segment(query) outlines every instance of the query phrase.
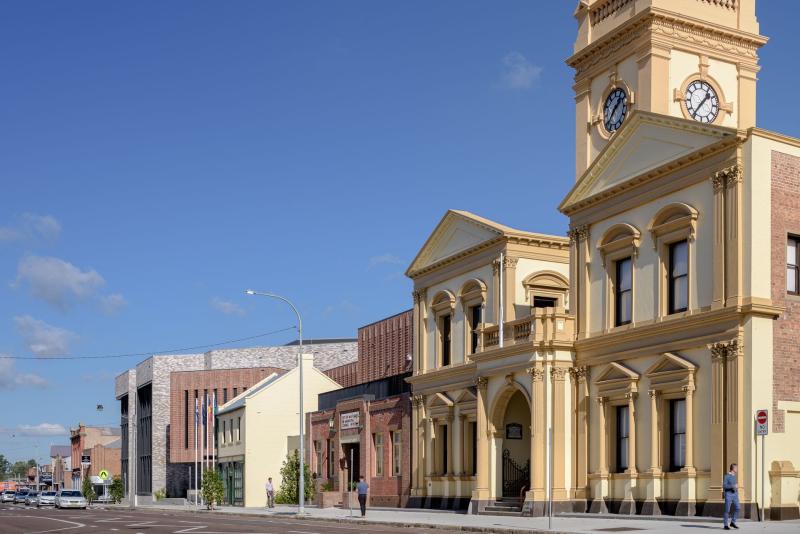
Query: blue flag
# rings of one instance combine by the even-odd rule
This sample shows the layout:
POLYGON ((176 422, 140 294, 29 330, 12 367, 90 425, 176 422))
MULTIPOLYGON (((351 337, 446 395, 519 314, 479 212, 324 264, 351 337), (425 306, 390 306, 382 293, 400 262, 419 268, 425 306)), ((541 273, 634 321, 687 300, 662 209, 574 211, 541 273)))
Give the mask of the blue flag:
POLYGON ((207 418, 207 402, 204 401, 203 403, 202 414, 203 422, 203 426, 206 426, 207 418))
POLYGON ((198 425, 199 423, 200 418, 199 407, 199 403, 197 398, 195 398, 195 424, 198 425))

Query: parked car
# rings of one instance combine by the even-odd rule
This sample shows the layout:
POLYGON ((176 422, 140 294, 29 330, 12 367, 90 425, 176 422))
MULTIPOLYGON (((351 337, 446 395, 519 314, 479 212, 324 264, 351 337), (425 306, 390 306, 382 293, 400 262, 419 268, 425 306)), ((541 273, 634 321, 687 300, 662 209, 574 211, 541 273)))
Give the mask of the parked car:
POLYGON ((28 489, 21 489, 16 491, 13 502, 15 504, 20 504, 24 503, 26 498, 29 491, 28 489))
POLYGON ((36 504, 37 508, 41 508, 43 506, 54 506, 54 502, 56 494, 56 491, 41 491, 36 504))
POLYGON ((25 500, 25 504, 26 506, 37 505, 38 503, 38 494, 40 494, 36 491, 30 491, 27 495, 25 500))
POLYGON ((15 491, 13 490, 5 490, 0 497, 0 502, 6 503, 7 502, 13 502, 14 500, 15 491))
POLYGON ((55 495, 54 504, 55 508, 79 508, 86 509, 88 504, 81 491, 77 490, 61 490, 55 495))

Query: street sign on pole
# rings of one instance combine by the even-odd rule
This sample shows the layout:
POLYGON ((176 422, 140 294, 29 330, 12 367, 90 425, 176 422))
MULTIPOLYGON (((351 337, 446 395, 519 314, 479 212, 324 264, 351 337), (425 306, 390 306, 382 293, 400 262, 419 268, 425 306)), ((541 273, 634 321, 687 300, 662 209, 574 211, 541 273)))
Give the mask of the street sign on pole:
POLYGON ((765 442, 764 444, 765 437, 768 433, 768 410, 764 409, 756 410, 755 418, 756 428, 756 435, 761 437, 761 508, 762 512, 759 520, 764 521, 765 497, 765 442))
POLYGON ((768 410, 764 409, 756 410, 756 435, 764 436, 768 434, 768 410))

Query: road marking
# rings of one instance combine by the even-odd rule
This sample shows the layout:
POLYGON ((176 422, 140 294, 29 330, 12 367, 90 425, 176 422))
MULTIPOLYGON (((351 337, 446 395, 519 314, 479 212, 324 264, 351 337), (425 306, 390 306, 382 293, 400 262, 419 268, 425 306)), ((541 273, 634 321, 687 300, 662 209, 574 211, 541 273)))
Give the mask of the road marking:
MULTIPOLYGON (((318 533, 307 531, 297 531, 291 530, 287 532, 290 534, 320 534, 318 533)), ((299 474, 298 477, 299 479, 299 474)))
POLYGON ((33 532, 28 534, 42 534, 61 531, 68 530, 85 527, 86 525, 84 524, 50 517, 38 518, 34 516, 15 516, 18 517, 25 518, 44 519, 66 523, 70 524, 74 526, 60 528, 33 532))

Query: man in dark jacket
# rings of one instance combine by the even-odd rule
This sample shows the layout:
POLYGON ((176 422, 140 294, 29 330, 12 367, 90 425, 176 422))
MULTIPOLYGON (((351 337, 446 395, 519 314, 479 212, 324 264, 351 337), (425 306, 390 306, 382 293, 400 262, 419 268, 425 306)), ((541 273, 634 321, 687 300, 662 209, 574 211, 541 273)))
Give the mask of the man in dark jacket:
POLYGON ((737 529, 736 521, 740 507, 738 495, 737 468, 737 463, 730 464, 730 471, 725 475, 723 483, 724 499, 723 524, 725 530, 729 530, 728 521, 728 516, 731 505, 733 505, 733 513, 730 522, 730 527, 737 529))

